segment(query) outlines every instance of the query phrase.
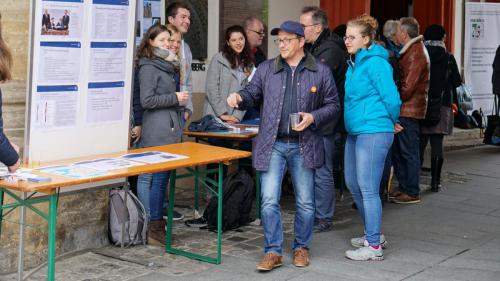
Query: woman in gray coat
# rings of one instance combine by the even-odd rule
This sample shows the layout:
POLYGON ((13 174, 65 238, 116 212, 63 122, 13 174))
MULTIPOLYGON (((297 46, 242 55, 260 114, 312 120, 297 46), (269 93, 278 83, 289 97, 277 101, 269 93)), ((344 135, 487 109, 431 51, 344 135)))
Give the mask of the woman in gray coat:
MULTIPOLYGON (((137 51, 137 64, 140 89, 140 102, 144 110, 142 122, 142 132, 138 147, 147 147, 163 145, 181 142, 182 130, 181 117, 190 95, 186 92, 176 92, 176 83, 174 77, 175 72, 179 69, 175 55, 167 49, 171 34, 165 26, 157 24, 149 29, 143 39, 137 51)), ((163 205, 170 172, 160 172, 151 174, 145 174, 138 177, 137 189, 138 197, 145 207, 150 219, 149 237, 163 244, 165 240, 165 221, 163 217, 163 205)))
POLYGON ((212 59, 207 72, 206 87, 206 96, 204 106, 204 115, 211 114, 229 123, 236 123, 242 120, 246 112, 228 107, 226 100, 230 93, 238 92, 247 82, 249 76, 254 66, 252 54, 244 29, 240 26, 234 25, 225 30, 225 43, 222 51, 215 55, 212 59))

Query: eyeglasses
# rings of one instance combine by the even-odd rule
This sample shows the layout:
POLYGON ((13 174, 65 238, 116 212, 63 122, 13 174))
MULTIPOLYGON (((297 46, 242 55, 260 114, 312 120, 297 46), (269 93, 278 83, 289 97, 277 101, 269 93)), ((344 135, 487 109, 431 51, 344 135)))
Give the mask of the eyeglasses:
POLYGON ((295 39, 299 39, 299 37, 296 37, 292 38, 287 38, 279 39, 279 38, 274 40, 274 43, 278 46, 282 43, 286 45, 290 44, 291 40, 295 39))
POLYGON ((263 31, 257 31, 249 29, 248 30, 253 32, 259 35, 259 36, 263 36, 261 37, 265 36, 265 32, 263 31))
POLYGON ((357 38, 361 38, 366 36, 361 35, 363 36, 358 37, 350 35, 351 36, 344 36, 343 39, 345 41, 349 41, 351 42, 357 38))
POLYGON ((305 29, 307 27, 319 25, 319 23, 315 23, 317 24, 305 25, 301 24, 301 26, 305 29))

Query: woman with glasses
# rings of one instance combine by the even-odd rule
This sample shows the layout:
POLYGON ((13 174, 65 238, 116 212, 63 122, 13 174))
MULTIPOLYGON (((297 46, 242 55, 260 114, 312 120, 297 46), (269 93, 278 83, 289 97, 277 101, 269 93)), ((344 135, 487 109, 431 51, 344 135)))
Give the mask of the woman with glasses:
POLYGON ((345 174, 346 184, 352 195, 364 224, 364 236, 351 239, 351 244, 359 249, 346 251, 346 257, 353 260, 383 260, 383 248, 387 242, 381 233, 381 222, 382 214, 381 201, 379 195, 379 186, 387 153, 392 144, 401 103, 397 89, 393 80, 392 69, 388 60, 388 52, 380 45, 375 43, 377 22, 372 16, 364 15, 358 18, 349 21, 344 39, 348 52, 351 57, 346 75, 345 90, 345 125, 348 135, 345 150, 345 174))
MULTIPOLYGON (((19 152, 19 147, 8 140, 7 136, 3 132, 2 103, 2 96, 0 90, 0 162, 1 162, 8 167, 9 172, 14 172, 18 169, 20 165, 19 152)), ((0 23, 0 84, 10 80, 12 77, 11 73, 12 61, 12 56, 10 50, 7 46, 3 39, 2 35, 2 31, 1 22, 0 23)), ((1 20, 1 14, 0 17, 1 20)))

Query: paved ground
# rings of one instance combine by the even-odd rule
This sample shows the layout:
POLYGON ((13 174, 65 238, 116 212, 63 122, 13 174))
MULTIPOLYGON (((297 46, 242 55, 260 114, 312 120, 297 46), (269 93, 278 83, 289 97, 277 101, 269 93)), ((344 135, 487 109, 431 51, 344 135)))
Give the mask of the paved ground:
MULTIPOLYGON (((424 191, 422 195, 422 203, 406 206, 387 204, 384 209, 383 230, 389 242, 383 262, 354 262, 344 258, 344 252, 350 248, 349 239, 363 232, 356 212, 350 208, 351 200, 347 198, 337 204, 335 230, 315 235, 311 246, 312 261, 309 267, 302 270, 291 265, 291 249, 293 212, 290 207, 293 199, 290 195, 283 198, 286 241, 285 265, 269 273, 259 273, 254 269, 262 254, 262 232, 259 226, 246 226, 239 232, 228 232, 224 234, 223 251, 223 264, 213 265, 163 253, 162 248, 150 246, 136 247, 123 250, 112 246, 61 259, 56 265, 57 280, 69 281, 74 280, 102 281, 107 280, 147 281, 160 280, 376 280, 500 280, 500 147, 482 147, 448 153, 444 169, 444 190, 437 194, 424 191)), ((176 244, 179 248, 196 250, 208 254, 215 253, 215 234, 178 223, 175 226, 176 244)), ((44 280, 46 271, 44 267, 32 275, 29 280, 44 280)), ((422 189, 428 189, 429 175, 422 174, 422 189)), ((15 276, 0 276, 0 280, 15 280, 15 276)), ((187 209, 179 209, 187 214, 192 213, 187 209)))

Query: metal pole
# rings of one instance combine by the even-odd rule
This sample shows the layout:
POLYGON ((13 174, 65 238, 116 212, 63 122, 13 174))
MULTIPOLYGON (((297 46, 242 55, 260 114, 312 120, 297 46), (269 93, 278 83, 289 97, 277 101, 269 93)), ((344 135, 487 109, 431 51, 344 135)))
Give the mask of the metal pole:
POLYGON ((55 277, 55 268, 56 246, 56 218, 57 214, 58 194, 57 192, 53 192, 50 196, 49 201, 49 221, 48 244, 48 275, 47 280, 54 281, 55 277))
MULTIPOLYGON (((24 263, 24 240, 25 236, 24 229, 26 208, 24 205, 20 205, 20 215, 19 236, 19 240, 18 261, 18 281, 22 281, 23 279, 24 263)), ((26 198, 26 192, 22 192, 22 197, 21 195, 23 202, 26 198)))
POLYGON ((4 189, 2 188, 0 188, 0 240, 1 238, 2 223, 3 217, 3 210, 4 194, 4 189))
POLYGON ((171 173, 171 180, 169 193, 168 210, 167 228, 166 235, 165 247, 165 251, 169 251, 172 250, 172 238, 173 218, 173 214, 175 198, 176 173, 176 170, 172 170, 171 173))
POLYGON ((222 228, 221 230, 222 222, 222 217, 223 187, 223 165, 220 161, 219 165, 218 174, 218 189, 217 193, 218 201, 218 210, 217 231, 217 264, 221 264, 221 248, 222 228))

